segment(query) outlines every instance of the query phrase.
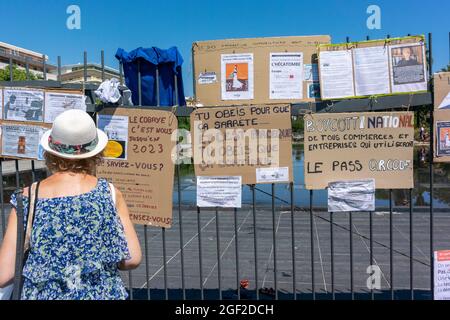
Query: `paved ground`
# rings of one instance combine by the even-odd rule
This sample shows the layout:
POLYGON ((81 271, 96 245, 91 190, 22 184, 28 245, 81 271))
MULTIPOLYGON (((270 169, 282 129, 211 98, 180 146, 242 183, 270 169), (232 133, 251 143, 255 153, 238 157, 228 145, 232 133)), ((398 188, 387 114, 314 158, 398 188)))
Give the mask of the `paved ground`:
MULTIPOLYGON (((274 248, 272 215, 271 208, 257 208, 256 213, 257 259, 258 283, 255 279, 255 262, 253 212, 250 207, 237 210, 239 269, 236 269, 236 239, 234 229, 234 212, 222 210, 218 213, 219 218, 221 289, 225 299, 236 298, 237 280, 248 279, 250 283, 248 292, 242 292, 243 297, 254 298, 255 288, 274 287, 274 255, 277 262, 277 284, 281 298, 292 299, 294 273, 292 259, 293 251, 295 255, 296 294, 299 299, 312 298, 312 287, 310 227, 310 216, 308 212, 294 211, 294 250, 292 250, 291 211, 275 210, 276 244, 274 248)), ((172 299, 181 298, 182 279, 179 218, 175 209, 173 227, 166 230, 166 269, 163 262, 162 230, 154 228, 147 228, 147 258, 138 269, 132 272, 133 298, 146 298, 149 287, 152 300, 165 298, 164 278, 167 282, 168 297, 172 299)), ((392 281, 398 298, 408 298, 410 286, 410 249, 409 212, 393 212, 393 280, 390 275, 389 224, 389 212, 374 212, 373 217, 373 263, 381 269, 381 289, 375 291, 378 298, 390 298, 390 286, 392 281)), ((331 298, 332 284, 331 275, 330 217, 328 212, 315 212, 313 221, 314 241, 314 271, 315 291, 319 298, 331 298)), ((413 216, 413 284, 417 298, 430 299, 429 222, 429 211, 414 211, 413 216)), ((200 216, 202 267, 205 298, 215 299, 219 298, 217 235, 215 210, 202 210, 200 216)), ((334 287, 337 298, 350 298, 351 287, 349 214, 333 214, 334 250, 334 287)), ((190 209, 182 209, 183 229, 184 278, 187 298, 200 298, 199 238, 197 212, 190 209)), ((369 291, 366 286, 368 275, 366 271, 370 262, 369 213, 353 213, 353 281, 356 298, 367 299, 369 291)), ((439 211, 434 213, 434 249, 450 249, 450 212, 439 211)), ((137 226, 144 250, 144 226, 137 226)), ((129 286, 129 273, 123 273, 124 279, 129 286)))
MULTIPOLYGON (((236 272, 236 239, 234 231, 234 211, 219 211, 221 286, 225 298, 234 298, 236 293, 237 280, 246 279, 250 280, 249 290, 264 287, 274 287, 274 255, 277 262, 277 284, 281 298, 292 298, 293 282, 291 211, 277 211, 275 216, 276 236, 276 248, 273 243, 272 213, 270 208, 256 211, 257 254, 258 286, 255 281, 254 232, 252 209, 238 210, 238 234, 239 270, 236 272)), ((392 281, 398 297, 409 297, 411 260, 413 268, 413 284, 418 298, 429 298, 430 279, 429 212, 413 212, 413 259, 410 259, 409 213, 393 212, 393 280, 390 275, 389 224, 389 212, 375 212, 373 216, 373 263, 381 269, 381 289, 374 291, 381 297, 390 298, 390 286, 392 281)), ((132 286, 143 290, 135 291, 135 297, 145 298, 149 287, 152 298, 164 298, 164 274, 165 270, 169 298, 179 298, 181 294, 181 257, 178 212, 174 212, 174 226, 166 231, 166 271, 163 262, 162 231, 148 227, 148 241, 147 256, 148 275, 146 275, 146 261, 138 269, 132 272, 132 286)), ((311 298, 312 287, 311 264, 310 217, 308 212, 294 211, 294 241, 296 288, 297 298, 311 298)), ((329 298, 332 288, 329 212, 314 213, 313 227, 314 235, 314 267, 315 293, 329 298)), ((213 299, 218 298, 218 275, 217 234, 215 212, 210 210, 201 210, 201 232, 203 283, 206 297, 213 299)), ((334 214, 334 289, 338 297, 348 298, 351 288, 349 214, 334 214)), ((200 298, 199 243, 197 211, 183 211, 184 279, 189 298, 200 298)), ((362 297, 370 292, 366 285, 369 275, 366 271, 370 263, 369 213, 353 213, 353 275, 354 291, 362 297)), ((434 249, 448 249, 450 237, 450 217, 448 212, 435 212, 434 217, 434 249)), ((144 239, 144 227, 138 226, 140 238, 144 239)), ((128 282, 128 273, 123 276, 128 282)), ((254 290, 248 294, 254 296, 254 290)))

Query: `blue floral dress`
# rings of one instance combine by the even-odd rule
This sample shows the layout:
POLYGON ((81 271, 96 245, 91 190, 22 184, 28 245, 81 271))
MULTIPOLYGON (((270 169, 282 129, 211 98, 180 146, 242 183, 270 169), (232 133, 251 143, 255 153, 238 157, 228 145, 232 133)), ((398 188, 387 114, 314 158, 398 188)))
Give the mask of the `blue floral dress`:
MULTIPOLYGON (((96 187, 89 192, 80 195, 52 198, 41 198, 37 200, 33 227, 30 242, 30 249, 28 258, 24 266, 23 272, 24 284, 21 299, 26 300, 93 300, 126 299, 128 295, 121 278, 116 264, 124 259, 130 259, 130 256, 122 225, 113 202, 108 182, 104 179, 98 179, 96 187)), ((28 198, 24 195, 25 225, 28 215, 28 198)), ((13 194, 11 198, 11 203, 15 208, 18 202, 13 194)))

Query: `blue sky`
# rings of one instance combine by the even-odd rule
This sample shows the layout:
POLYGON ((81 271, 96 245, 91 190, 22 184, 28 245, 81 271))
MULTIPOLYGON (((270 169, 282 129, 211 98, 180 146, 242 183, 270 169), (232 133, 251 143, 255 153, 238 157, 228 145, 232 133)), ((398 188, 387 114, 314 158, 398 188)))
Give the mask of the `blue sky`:
POLYGON ((0 6, 2 17, 0 21, 0 41, 9 43, 47 54, 54 64, 60 54, 63 64, 82 63, 83 51, 87 49, 89 62, 100 62, 100 49, 105 49, 106 63, 113 67, 119 66, 114 56, 118 46, 130 51, 139 46, 167 48, 174 45, 178 47, 184 59, 184 83, 187 96, 192 94, 191 45, 193 41, 247 37, 330 34, 334 43, 344 42, 347 35, 353 41, 364 40, 367 35, 372 39, 384 38, 388 33, 392 37, 410 34, 422 34, 433 33, 434 72, 449 63, 450 0, 435 0, 421 1, 413 0, 367 1, 363 0, 319 1, 281 0, 235 1, 174 0, 168 1, 134 0, 123 1, 111 0, 2 0, 0 6), (381 7, 381 30, 369 30, 366 26, 367 15, 366 10, 371 3, 381 7), (69 30, 66 26, 67 15, 66 10, 70 4, 77 4, 81 10, 81 30, 69 30))

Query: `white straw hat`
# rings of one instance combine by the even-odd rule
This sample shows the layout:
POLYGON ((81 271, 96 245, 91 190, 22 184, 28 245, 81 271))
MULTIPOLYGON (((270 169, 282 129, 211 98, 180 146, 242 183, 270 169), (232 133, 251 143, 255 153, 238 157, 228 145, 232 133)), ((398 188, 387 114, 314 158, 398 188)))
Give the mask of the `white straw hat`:
POLYGON ((96 128, 94 121, 85 111, 75 109, 64 112, 56 117, 53 124, 52 129, 45 132, 42 137, 40 143, 45 151, 63 158, 70 159, 82 159, 94 156, 102 151, 106 146, 108 142, 108 136, 101 130, 96 128))

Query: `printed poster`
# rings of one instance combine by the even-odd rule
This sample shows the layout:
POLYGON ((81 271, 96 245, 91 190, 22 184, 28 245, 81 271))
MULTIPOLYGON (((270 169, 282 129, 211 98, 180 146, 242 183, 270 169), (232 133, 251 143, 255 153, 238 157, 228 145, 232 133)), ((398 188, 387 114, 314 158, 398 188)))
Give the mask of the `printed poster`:
POLYGON ((207 84, 213 84, 217 82, 217 76, 215 72, 201 72, 198 77, 198 84, 202 84, 200 85, 207 84))
POLYGON ((282 52, 280 53, 270 53, 270 70, 269 87, 270 92, 269 99, 303 99, 303 54, 300 52, 282 52))
POLYGON ((407 44, 393 45, 389 46, 391 70, 391 81, 392 93, 406 92, 427 91, 426 61, 425 60, 425 49, 423 44, 419 43, 415 43, 413 44, 407 44))
POLYGON ((48 129, 37 126, 5 124, 2 124, 2 155, 12 157, 23 158, 38 159, 40 136, 48 129))
POLYGON ((450 250, 440 250, 434 252, 434 300, 450 300, 450 250))
POLYGON ((123 160, 127 160, 128 127, 129 120, 127 116, 125 116, 98 114, 97 119, 97 124, 98 128, 104 131, 108 137, 108 143, 104 151, 104 158, 109 159, 123 160))
POLYGON ((348 97, 352 97, 355 95, 353 85, 353 74, 352 55, 351 51, 344 50, 346 51, 320 51, 320 68, 321 90, 322 99, 335 99, 348 97))
POLYGON ((5 120, 26 121, 30 121, 43 122, 44 90, 38 90, 22 88, 4 88, 4 98, 3 119, 5 120))
POLYGON ((76 109, 86 111, 85 96, 80 93, 71 93, 59 92, 45 91, 45 117, 44 122, 49 123, 53 123, 54 119, 60 114, 67 110, 76 109))
POLYGON ((197 176, 197 186, 196 190, 197 194, 197 207, 216 207, 237 208, 241 208, 242 188, 242 181, 241 176, 219 176, 215 177, 203 176, 197 176))
POLYGON ((253 53, 243 53, 241 54, 221 54, 221 82, 222 100, 250 100, 254 98, 254 81, 253 58, 253 53))
POLYGON ((389 82, 388 47, 384 46, 378 46, 374 47, 358 48, 353 49, 353 55, 355 79, 355 92, 356 96, 367 96, 379 94, 386 94, 390 93, 389 82))
POLYGON ((3 111, 2 113, 3 107, 3 88, 0 88, 0 120, 3 116, 3 111))
POLYGON ((438 139, 437 144, 436 156, 438 157, 443 156, 450 156, 450 121, 437 121, 436 124, 436 134, 438 139))

